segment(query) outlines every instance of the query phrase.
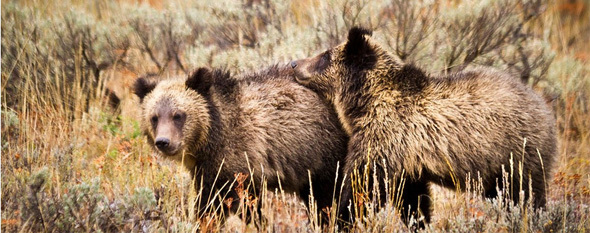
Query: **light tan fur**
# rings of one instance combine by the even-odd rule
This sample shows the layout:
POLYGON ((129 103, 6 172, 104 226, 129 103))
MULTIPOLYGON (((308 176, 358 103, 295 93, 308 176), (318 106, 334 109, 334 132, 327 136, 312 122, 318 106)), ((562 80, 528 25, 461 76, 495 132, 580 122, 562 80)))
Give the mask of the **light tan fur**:
MULTIPOLYGON (((339 126, 336 115, 316 93, 296 83, 289 69, 283 69, 275 66, 261 72, 232 77, 227 73, 200 68, 188 77, 162 81, 156 85, 151 84, 146 80, 136 81, 136 93, 142 100, 142 127, 150 142, 163 156, 179 161, 184 160, 184 165, 196 179, 197 189, 203 189, 203 194, 207 195, 213 191, 229 192, 228 197, 233 198, 232 211, 236 209, 239 198, 233 187, 223 186, 233 182, 236 174, 241 173, 248 176, 245 185, 254 184, 251 191, 258 192, 262 187, 262 179, 266 180, 268 188, 272 190, 280 187, 286 192, 296 194, 308 204, 310 190, 314 190, 315 198, 319 207, 318 210, 331 204, 333 199, 333 190, 336 185, 337 164, 344 161, 347 137, 339 126), (182 126, 182 116, 174 123, 151 120, 164 112, 169 118, 177 112, 187 116, 182 126), (169 151, 158 147, 156 137, 167 137, 170 135, 169 151), (182 128, 182 135, 177 137, 167 131, 182 128), (163 131, 158 127, 166 127, 163 131)), ((219 203, 218 197, 205 197, 201 201, 206 201, 212 198, 219 203)), ((207 205, 201 202, 202 207, 207 205)))

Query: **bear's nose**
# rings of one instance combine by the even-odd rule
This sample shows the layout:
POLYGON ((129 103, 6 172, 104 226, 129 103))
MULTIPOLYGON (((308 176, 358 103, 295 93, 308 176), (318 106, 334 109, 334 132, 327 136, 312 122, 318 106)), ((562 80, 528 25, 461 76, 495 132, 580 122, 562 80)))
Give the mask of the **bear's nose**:
POLYGON ((158 149, 162 150, 166 149, 169 145, 170 144, 170 140, 167 138, 161 137, 156 139, 155 144, 158 149))
POLYGON ((297 67, 297 63, 295 61, 291 61, 290 64, 292 68, 296 68, 297 67))

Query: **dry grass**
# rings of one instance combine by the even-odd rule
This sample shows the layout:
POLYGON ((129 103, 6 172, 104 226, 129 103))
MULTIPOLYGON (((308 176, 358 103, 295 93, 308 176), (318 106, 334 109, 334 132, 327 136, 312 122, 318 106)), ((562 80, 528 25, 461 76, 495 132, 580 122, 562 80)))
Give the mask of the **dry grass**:
MULTIPOLYGON (((203 3, 190 1, 35 1, 2 1, 2 5, 1 214, 1 231, 18 232, 39 232, 138 231, 142 232, 273 231, 306 232, 337 231, 336 218, 320 223, 312 204, 308 210, 303 203, 280 190, 263 191, 255 196, 243 195, 241 212, 261 207, 262 216, 247 224, 240 217, 231 217, 223 224, 219 216, 196 213, 194 203, 203 195, 193 190, 191 179, 184 169, 155 155, 140 132, 135 101, 128 88, 136 76, 151 72, 167 75, 180 74, 198 66, 226 67, 234 72, 241 72, 310 55, 342 41, 348 26, 359 24, 376 29, 375 37, 391 50, 431 72, 444 72, 480 64, 496 66, 513 72, 542 93, 554 110, 559 126, 560 151, 554 177, 547 177, 548 203, 546 211, 535 211, 526 204, 515 205, 504 197, 493 200, 482 200, 475 175, 464 195, 433 186, 434 219, 425 231, 489 232, 590 232, 590 73, 590 1, 506 1, 513 7, 505 11, 493 11, 506 17, 498 18, 481 12, 503 6, 504 1, 496 1, 493 6, 467 1, 417 1, 408 5, 394 5, 401 1, 381 2, 357 0, 319 1, 212 1, 203 3), (473 54, 472 41, 493 32, 513 32, 473 54), (113 110, 107 104, 107 88, 121 97, 121 109, 113 110), (474 17, 485 21, 484 26, 467 22, 474 17), (470 34, 465 28, 479 29, 480 34, 470 34), (416 21, 407 23, 407 15, 416 21)), ((397 217, 395 191, 401 181, 389 181, 391 190, 387 207, 377 211, 374 200, 361 199, 371 195, 362 192, 354 208, 362 208, 367 217, 355 223, 355 231, 386 232, 409 230, 397 217)), ((235 185, 247 191, 247 184, 235 185)), ((325 210, 334 216, 334 208, 325 210)), ((376 179, 367 173, 365 179, 376 179)))

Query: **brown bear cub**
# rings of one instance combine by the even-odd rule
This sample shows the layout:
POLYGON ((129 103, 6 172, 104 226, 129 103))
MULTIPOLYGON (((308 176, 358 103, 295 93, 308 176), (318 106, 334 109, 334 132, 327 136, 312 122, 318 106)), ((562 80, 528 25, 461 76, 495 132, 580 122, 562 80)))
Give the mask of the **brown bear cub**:
POLYGON ((252 181, 256 192, 260 191, 263 176, 266 180, 269 191, 280 187, 287 192, 296 193, 307 205, 310 192, 310 178, 312 182, 314 195, 320 209, 332 204, 338 162, 344 160, 348 138, 339 125, 336 113, 314 92, 296 83, 289 67, 280 68, 275 66, 261 72, 235 77, 219 70, 199 68, 186 79, 165 80, 155 84, 141 77, 135 84, 135 92, 141 101, 142 114, 141 119, 143 130, 151 144, 165 157, 183 162, 195 179, 197 190, 202 189, 201 211, 208 205, 207 200, 214 200, 214 209, 221 202, 216 194, 230 192, 222 205, 226 208, 229 200, 233 200, 230 211, 235 211, 239 200, 235 187, 228 188, 238 173, 249 175, 244 185, 252 181))
MULTIPOLYGON (((486 197, 497 197, 496 186, 512 192, 509 196, 515 201, 519 200, 519 189, 524 191, 524 198, 528 198, 530 184, 535 207, 545 206, 545 183, 556 155, 555 121, 550 110, 541 98, 517 79, 501 72, 482 68, 439 77, 429 76, 414 66, 405 64, 376 45, 369 37, 371 32, 361 28, 352 28, 349 32, 347 42, 324 52, 315 57, 291 62, 298 82, 313 89, 333 105, 344 128, 350 138, 346 160, 343 172, 350 178, 355 168, 362 172, 367 167, 381 179, 388 173, 390 181, 404 173, 401 213, 405 221, 409 220, 408 212, 429 223, 431 202, 428 186, 430 182, 453 188, 465 187, 468 177, 481 179, 486 197), (513 163, 513 174, 512 187, 502 187, 502 171, 510 172, 513 163), (522 183, 518 174, 522 174, 522 183)), ((354 196, 350 179, 347 179, 340 204, 341 209, 347 207, 354 196)), ((384 194, 384 185, 381 183, 379 193, 384 194)), ((348 213, 341 211, 345 219, 348 213)))

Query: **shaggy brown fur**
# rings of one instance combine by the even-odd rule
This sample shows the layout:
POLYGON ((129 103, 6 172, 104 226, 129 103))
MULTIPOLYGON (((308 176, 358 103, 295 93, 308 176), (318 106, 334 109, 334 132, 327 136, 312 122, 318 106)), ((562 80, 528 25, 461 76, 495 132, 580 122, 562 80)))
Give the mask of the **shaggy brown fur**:
MULTIPOLYGON (((260 189, 262 176, 268 183, 268 188, 272 190, 279 188, 279 177, 281 186, 287 192, 297 193, 307 203, 310 190, 309 181, 311 175, 314 194, 320 209, 332 203, 338 161, 343 161, 346 151, 347 137, 340 127, 336 115, 326 103, 314 92, 296 83, 292 75, 292 70, 273 67, 265 71, 238 77, 230 77, 228 73, 217 70, 213 71, 203 68, 198 69, 187 79, 168 80, 155 84, 145 79, 138 79, 135 85, 135 92, 141 98, 143 112, 142 121, 143 129, 149 141, 164 156, 175 160, 182 161, 196 179, 197 189, 202 188, 204 202, 213 188, 213 194, 227 182, 232 183, 235 173, 252 174, 256 192, 260 189), (214 183, 222 162, 223 166, 215 184, 214 183)), ((239 199, 233 187, 229 195, 236 203, 239 199)), ((238 207, 235 202, 231 207, 238 207)))
MULTIPOLYGON (((366 163, 378 165, 375 170, 381 177, 385 174, 400 174, 405 170, 406 180, 402 196, 403 204, 402 214, 419 209, 428 223, 430 216, 429 182, 453 188, 457 185, 464 187, 467 177, 481 177, 486 197, 496 197, 496 184, 501 186, 502 166, 510 173, 510 159, 513 154, 514 176, 511 198, 516 201, 519 197, 518 190, 522 189, 528 198, 529 176, 534 196, 534 206, 539 207, 545 204, 545 180, 551 169, 556 153, 555 122, 551 112, 540 97, 514 77, 488 68, 482 68, 439 77, 430 77, 411 65, 404 64, 372 42, 366 35, 371 32, 360 28, 353 28, 349 33, 347 42, 315 57, 292 62, 291 66, 297 71, 297 81, 315 90, 332 104, 336 110, 339 118, 350 138, 344 171, 349 177, 354 169, 364 170, 366 163), (521 188, 518 172, 518 163, 523 163, 523 179, 521 188)), ((341 206, 347 206, 352 196, 350 181, 346 181, 341 206)))

